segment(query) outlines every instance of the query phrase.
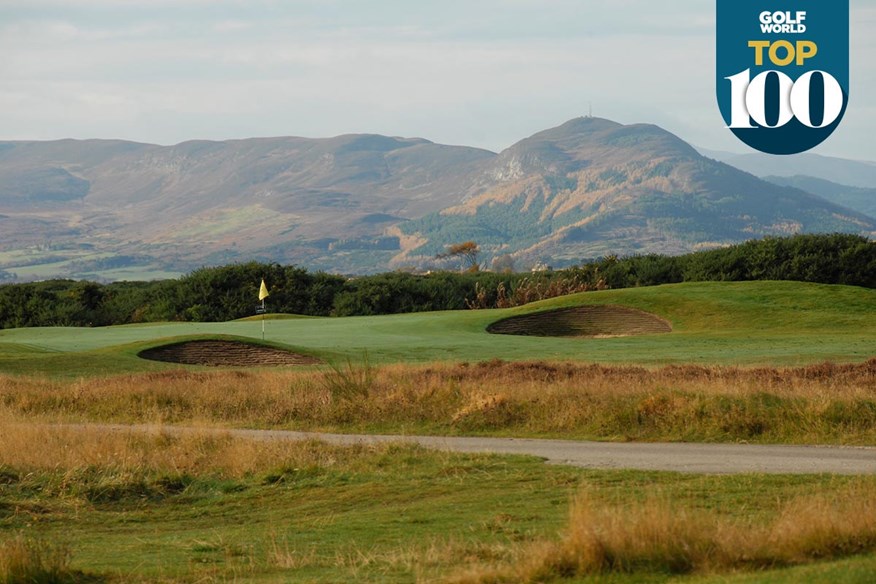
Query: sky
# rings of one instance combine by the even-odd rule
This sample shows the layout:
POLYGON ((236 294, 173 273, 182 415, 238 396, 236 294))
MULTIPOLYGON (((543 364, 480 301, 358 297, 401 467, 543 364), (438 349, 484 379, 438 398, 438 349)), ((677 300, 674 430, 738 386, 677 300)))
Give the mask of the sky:
MULTIPOLYGON (((326 137, 349 133, 376 133, 501 150, 534 133, 590 112, 623 123, 655 123, 700 147, 737 152, 751 152, 726 129, 715 100, 715 0, 201 0, 0 0, 0 140, 42 140, 68 138, 115 138, 168 145, 188 140, 284 136, 326 137)), ((852 0, 850 108, 834 136, 813 151, 825 155, 876 161, 876 26, 876 1, 852 0)))

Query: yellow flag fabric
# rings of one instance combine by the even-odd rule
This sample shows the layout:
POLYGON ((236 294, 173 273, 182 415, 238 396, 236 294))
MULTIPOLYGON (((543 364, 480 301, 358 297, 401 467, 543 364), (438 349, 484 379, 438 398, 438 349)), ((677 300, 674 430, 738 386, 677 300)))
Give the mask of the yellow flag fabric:
POLYGON ((268 297, 269 293, 266 285, 264 280, 262 280, 259 292, 259 296, 258 297, 260 301, 261 301, 268 297))

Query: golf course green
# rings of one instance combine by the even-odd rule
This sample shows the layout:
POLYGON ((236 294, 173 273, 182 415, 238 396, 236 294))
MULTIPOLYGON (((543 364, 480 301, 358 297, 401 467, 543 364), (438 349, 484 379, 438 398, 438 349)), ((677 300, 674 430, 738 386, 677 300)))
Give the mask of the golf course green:
MULTIPOLYGON (((679 284, 576 294, 504 310, 457 311, 347 318, 269 318, 265 323, 265 344, 330 361, 367 356, 374 363, 540 359, 654 365, 678 363, 799 365, 825 361, 855 362, 872 357, 876 343, 876 291, 862 288, 789 282, 683 283, 679 284), (508 317, 589 305, 611 305, 644 311, 670 323, 672 332, 632 336, 562 337, 488 334, 487 327, 508 317)), ((263 322, 256 318, 224 323, 167 323, 91 328, 52 327, 0 331, 0 373, 41 373, 66 376, 147 370, 172 366, 140 359, 142 350, 185 340, 229 338, 261 344, 263 322)))

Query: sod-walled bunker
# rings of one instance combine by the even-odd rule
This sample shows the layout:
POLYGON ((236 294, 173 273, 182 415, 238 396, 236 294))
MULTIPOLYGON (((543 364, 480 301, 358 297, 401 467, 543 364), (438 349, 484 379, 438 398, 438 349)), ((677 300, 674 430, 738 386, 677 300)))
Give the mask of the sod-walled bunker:
POLYGON ((672 331, 671 325, 668 321, 648 312, 623 306, 609 305, 591 305, 540 312, 507 318, 496 322, 487 327, 487 332, 497 334, 549 337, 614 337, 668 333, 672 331))
POLYGON ((223 340, 195 340, 169 344, 140 351, 138 356, 144 359, 169 363, 189 365, 234 367, 260 367, 302 365, 311 365, 321 363, 317 358, 280 349, 237 341, 223 340))

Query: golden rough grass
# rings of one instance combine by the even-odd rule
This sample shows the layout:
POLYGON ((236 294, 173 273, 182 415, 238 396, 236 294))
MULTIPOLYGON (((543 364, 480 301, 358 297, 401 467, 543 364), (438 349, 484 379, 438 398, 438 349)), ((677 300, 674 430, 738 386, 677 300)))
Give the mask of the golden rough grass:
POLYGON ((51 545, 19 534, 5 541, 0 541, 0 584, 50 584, 68 582, 75 582, 74 576, 71 572, 69 567, 71 556, 69 548, 62 545, 51 545))
POLYGON ((93 428, 48 427, 23 423, 7 416, 0 416, 0 465, 23 471, 45 471, 66 473, 71 477, 88 468, 106 474, 140 475, 150 473, 188 474, 195 476, 206 474, 231 478, 238 478, 264 471, 280 468, 321 468, 356 466, 363 455, 384 452, 396 447, 392 445, 368 445, 334 446, 313 441, 291 442, 275 442, 204 433, 169 434, 158 429, 147 431, 124 432, 93 428))
POLYGON ((562 363, 493 361, 471 364, 398 365, 374 368, 362 363, 320 371, 171 371, 68 381, 34 378, 0 377, 0 410, 34 419, 190 424, 225 424, 256 427, 456 433, 507 433, 629 440, 692 440, 876 444, 876 358, 865 363, 844 365, 825 364, 799 368, 756 368, 673 366, 656 369, 562 363))
POLYGON ((777 516, 763 525, 718 515, 713 512, 685 509, 665 499, 655 498, 627 505, 607 505, 599 503, 585 493, 572 502, 568 527, 559 541, 533 544, 519 551, 516 561, 501 566, 491 565, 471 568, 448 579, 453 584, 533 583, 578 576, 611 573, 704 573, 743 569, 759 569, 789 566, 824 559, 837 558, 876 550, 876 487, 862 483, 829 495, 821 494, 798 498, 784 505, 777 516))

